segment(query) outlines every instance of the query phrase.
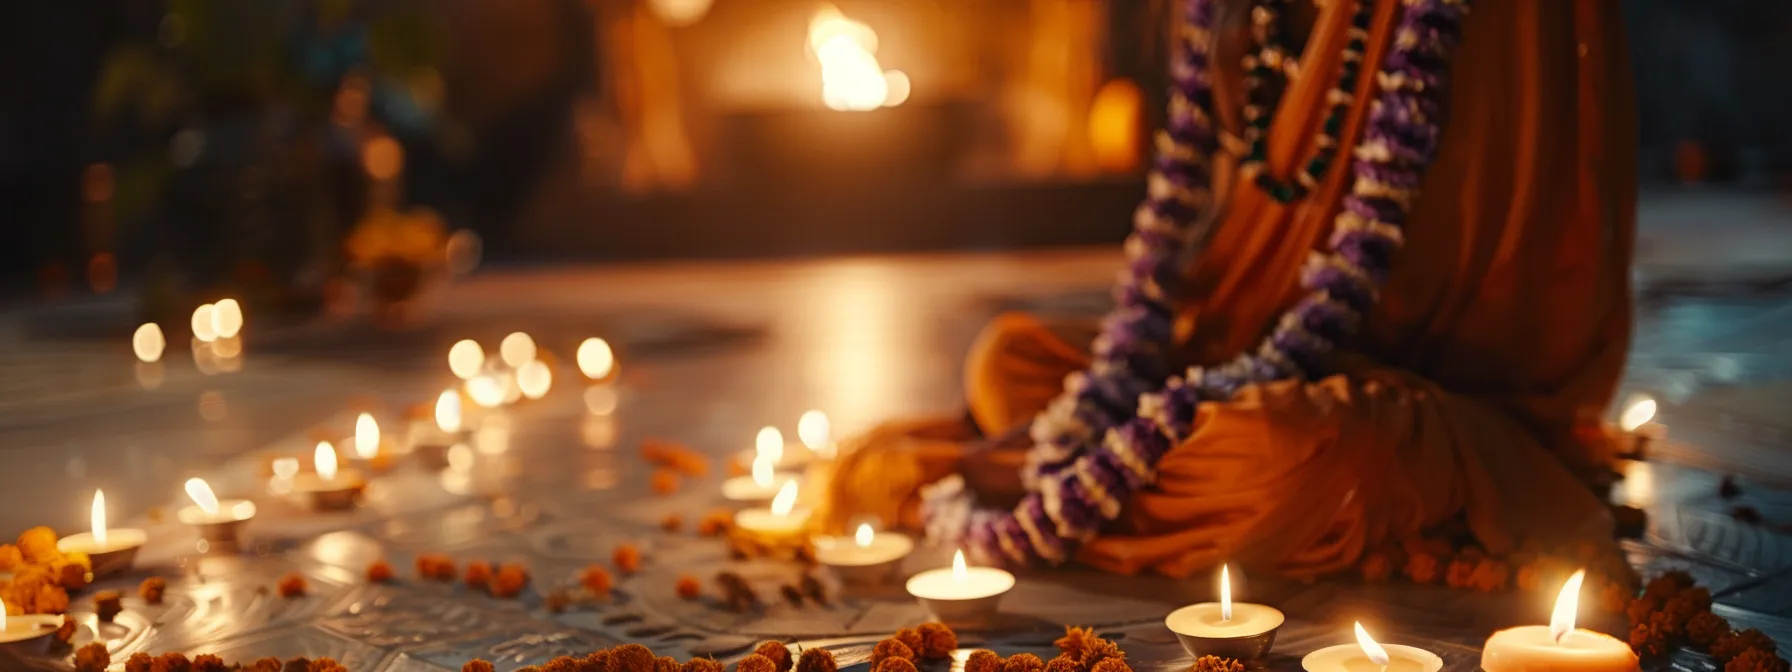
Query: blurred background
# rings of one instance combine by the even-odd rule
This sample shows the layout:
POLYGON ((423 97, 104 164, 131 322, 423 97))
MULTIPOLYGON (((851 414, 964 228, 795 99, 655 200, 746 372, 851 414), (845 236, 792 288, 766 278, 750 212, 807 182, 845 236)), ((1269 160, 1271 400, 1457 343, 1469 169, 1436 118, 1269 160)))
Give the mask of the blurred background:
MULTIPOLYGON (((407 301, 444 276, 485 264, 1034 248, 1118 242, 1141 191, 1141 156, 1161 108, 1161 25, 1149 0, 645 0, 72 0, 7 3, 0 16, 0 192, 11 234, 0 248, 0 286, 12 301, 127 292, 142 318, 181 323, 196 297, 245 296, 265 315, 356 309, 401 318, 407 301)), ((1644 219, 1667 235, 1724 220, 1779 241, 1779 194, 1792 161, 1786 119, 1792 108, 1792 4, 1746 0, 1627 0, 1643 120, 1644 219)), ((1792 252, 1774 242, 1745 246, 1767 262, 1792 252)))

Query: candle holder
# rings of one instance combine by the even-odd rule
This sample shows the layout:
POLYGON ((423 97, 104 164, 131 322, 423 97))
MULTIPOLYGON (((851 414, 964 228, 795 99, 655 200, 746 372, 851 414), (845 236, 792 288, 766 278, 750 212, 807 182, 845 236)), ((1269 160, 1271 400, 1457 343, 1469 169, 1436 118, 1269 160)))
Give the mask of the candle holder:
POLYGON ((1196 658, 1209 655, 1234 659, 1248 663, 1265 659, 1271 650, 1280 627, 1286 618, 1279 610, 1263 605, 1239 603, 1233 605, 1233 618, 1223 618, 1221 603, 1201 603, 1183 607, 1172 612, 1165 618, 1165 626, 1175 634, 1184 650, 1196 658), (1230 628, 1220 625, 1232 622, 1240 624, 1230 628))
POLYGON ((357 506, 366 482, 358 470, 346 469, 327 479, 312 473, 302 473, 295 476, 293 484, 294 492, 299 493, 306 497, 313 511, 322 512, 332 512, 350 510, 357 506))
POLYGON ((828 536, 815 539, 815 557, 817 562, 828 569, 845 584, 862 586, 886 584, 898 574, 903 560, 913 551, 914 543, 908 536, 889 532, 872 534, 869 527, 865 527, 853 538, 828 536))
POLYGON ((1390 661, 1385 665, 1374 662, 1357 643, 1322 648, 1307 655, 1300 661, 1305 672, 1348 672, 1352 670, 1377 669, 1389 672, 1440 672, 1444 661, 1435 653, 1415 647, 1390 644, 1379 645, 1390 661))
POLYGON ((8 616, 4 616, 4 627, 0 629, 0 650, 17 657, 40 656, 48 654, 53 636, 66 620, 65 615, 29 614, 8 616))
POLYGON ((194 505, 185 506, 177 511, 177 520, 193 527, 210 548, 218 550, 233 550, 241 547, 242 531, 248 522, 253 519, 257 511, 254 503, 247 500, 226 500, 219 502, 217 511, 211 512, 194 505))
POLYGON ((87 555, 91 563, 91 570, 95 580, 127 571, 131 568, 138 553, 147 541, 147 533, 142 529, 124 528, 107 530, 106 538, 103 544, 91 533, 77 533, 58 539, 57 549, 64 553, 82 553, 87 555))

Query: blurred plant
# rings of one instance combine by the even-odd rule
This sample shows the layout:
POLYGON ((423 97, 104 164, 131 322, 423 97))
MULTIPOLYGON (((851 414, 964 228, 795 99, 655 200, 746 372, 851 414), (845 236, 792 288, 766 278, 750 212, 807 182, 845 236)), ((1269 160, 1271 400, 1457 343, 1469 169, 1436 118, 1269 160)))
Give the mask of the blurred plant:
MULTIPOLYGON (((386 216, 374 212, 402 208, 402 159, 386 175, 369 174, 368 147, 389 145, 401 158, 405 148, 434 143, 443 91, 436 27, 421 7, 357 0, 168 0, 152 31, 145 27, 105 55, 93 97, 96 152, 117 177, 109 212, 128 267, 149 273, 144 309, 150 313, 185 310, 195 297, 229 294, 256 299, 260 310, 312 310, 322 305, 326 286, 349 271, 345 245, 358 226, 382 226, 386 216)), ((407 259, 440 258, 440 234, 434 255, 405 247, 407 259)))

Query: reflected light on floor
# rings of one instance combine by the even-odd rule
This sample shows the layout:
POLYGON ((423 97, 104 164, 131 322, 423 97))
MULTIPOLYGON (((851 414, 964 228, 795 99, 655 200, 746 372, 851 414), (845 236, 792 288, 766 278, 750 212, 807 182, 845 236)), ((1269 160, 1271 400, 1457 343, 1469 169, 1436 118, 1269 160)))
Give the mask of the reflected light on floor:
POLYGON ((615 390, 607 385, 597 385, 585 389, 584 400, 588 413, 595 415, 608 415, 614 413, 618 405, 618 396, 615 390))
POLYGON ((617 438, 617 429, 614 415, 587 415, 581 425, 581 440, 585 446, 595 449, 607 449, 614 446, 617 438))
POLYGON ((922 353, 925 325, 912 319, 916 313, 905 302, 905 295, 895 278, 886 269, 865 265, 843 265, 818 275, 805 310, 798 313, 795 324, 805 325, 794 340, 806 361, 804 366, 814 398, 827 400, 835 435, 845 435, 843 431, 866 426, 891 413, 890 400, 899 399, 925 368, 909 359, 922 353))

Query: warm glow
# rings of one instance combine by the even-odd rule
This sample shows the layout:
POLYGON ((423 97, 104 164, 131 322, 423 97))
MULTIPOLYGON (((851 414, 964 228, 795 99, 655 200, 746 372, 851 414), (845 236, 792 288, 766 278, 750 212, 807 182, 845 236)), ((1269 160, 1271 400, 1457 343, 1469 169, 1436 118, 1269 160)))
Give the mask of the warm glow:
POLYGON ((218 339, 228 339, 233 338, 239 334, 244 324, 244 317, 240 304, 234 299, 227 298, 219 301, 213 305, 211 317, 214 333, 218 339))
POLYGON ((828 446, 831 428, 827 416, 819 410, 812 410, 805 413, 800 417, 797 427, 797 431, 801 442, 812 451, 821 452, 828 446))
POLYGON ((1654 399, 1645 395, 1638 395, 1627 406, 1621 414, 1620 423, 1621 428, 1627 432, 1633 431, 1652 420, 1658 409, 1658 404, 1654 399))
POLYGON ((758 456, 751 463, 751 476, 755 484, 763 488, 769 488, 773 481, 774 472, 773 463, 764 456, 758 456))
POLYGON ((200 306, 193 312, 190 325, 194 337, 199 341, 209 343, 217 338, 214 315, 215 307, 208 303, 200 306))
POLYGON ((4 631, 6 629, 7 617, 6 613, 7 609, 4 600, 0 600, 0 631, 4 631))
POLYGON ((648 4, 653 13, 664 23, 672 27, 681 27, 691 25, 702 19, 710 9, 714 0, 651 0, 648 4))
POLYGON ((480 345, 476 341, 465 339, 455 343, 449 350, 448 359, 450 370, 457 377, 464 380, 476 376, 485 362, 485 355, 480 345))
POLYGON ((477 405, 486 408, 493 408, 502 404, 506 396, 506 391, 503 384, 495 377, 491 375, 480 375, 466 381, 466 390, 468 394, 477 405))
POLYGON ((758 431, 755 441, 755 454, 757 458, 763 458, 775 464, 783 460, 784 440, 780 431, 775 427, 767 426, 758 431))
POLYGON ((962 549, 958 549, 955 553, 953 561, 952 572, 954 581, 961 584, 968 582, 968 571, 964 554, 962 549))
POLYGON ((541 399, 549 390, 552 383, 552 373, 547 364, 539 360, 534 360, 526 363, 517 372, 516 377, 518 386, 523 396, 530 399, 541 399))
POLYGON ((847 18, 836 8, 824 5, 811 19, 808 35, 810 48, 821 65, 824 103, 831 109, 861 111, 902 104, 909 97, 910 81, 907 75, 899 71, 884 71, 876 58, 877 34, 864 23, 847 18))
POLYGON ((869 524, 863 523, 858 526, 855 535, 855 541, 856 545, 862 548, 867 547, 872 543, 875 533, 869 524))
POLYGON ((276 458, 272 464, 272 470, 275 476, 281 479, 291 479, 297 474, 300 468, 299 458, 291 457, 276 458))
POLYGON ((794 508, 798 492, 796 480, 788 480, 779 491, 770 504, 770 509, 773 514, 779 516, 787 516, 794 508))
POLYGON ((195 477, 185 481, 185 492, 198 507, 208 515, 217 515, 219 511, 219 503, 211 488, 203 479, 195 477))
POLYGON ((1144 98, 1138 86, 1130 80, 1122 78, 1110 81, 1102 86, 1091 103, 1088 122, 1089 140, 1097 165, 1105 171, 1119 173, 1131 171, 1141 162, 1142 111, 1144 98))
POLYGON ((1221 604, 1221 616, 1223 621, 1230 621, 1232 617, 1232 601, 1229 580, 1229 567, 1226 565, 1222 565, 1222 570, 1219 589, 1221 604))
POLYGON ((333 480, 337 473, 337 457, 331 443, 326 441, 317 443, 314 453, 314 464, 316 472, 321 479, 326 481, 333 480))
POLYGON ((445 390, 438 398, 434 412, 435 420, 439 428, 445 432, 452 433, 460 431, 462 422, 461 415, 461 403, 458 393, 453 390, 445 390))
POLYGON ((95 544, 102 549, 106 546, 107 538, 107 524, 103 491, 96 489, 91 510, 91 529, 95 544))
POLYGON ((612 348, 603 338, 586 338, 579 346, 576 352, 576 358, 579 369, 587 377, 593 379, 602 379, 610 375, 614 367, 614 354, 612 348))
POLYGON ((1568 579, 1558 595, 1550 621, 1550 629, 1553 639, 1558 643, 1575 628, 1578 605, 1578 598, 1584 579, 1585 574, 1584 570, 1579 570, 1568 579))
POLYGON ((537 350, 535 342, 528 334, 521 332, 513 332, 505 337, 500 344, 500 358, 504 363, 513 368, 519 368, 535 359, 537 350))
POLYGON ((164 352, 166 345, 165 337, 160 327, 154 323, 146 323, 137 328, 132 337, 132 345, 134 353, 140 361, 148 363, 158 362, 164 352))
POLYGON ((1355 635, 1360 646, 1371 661, 1380 666, 1387 666, 1390 662, 1390 657, 1387 651, 1369 635, 1360 622, 1354 623, 1355 635))

